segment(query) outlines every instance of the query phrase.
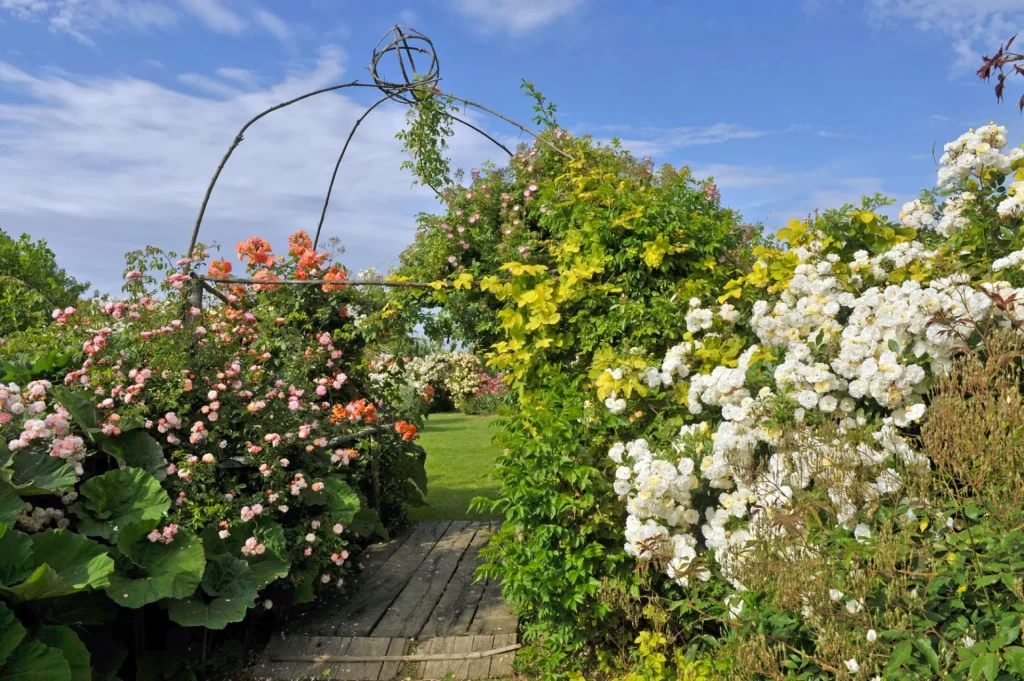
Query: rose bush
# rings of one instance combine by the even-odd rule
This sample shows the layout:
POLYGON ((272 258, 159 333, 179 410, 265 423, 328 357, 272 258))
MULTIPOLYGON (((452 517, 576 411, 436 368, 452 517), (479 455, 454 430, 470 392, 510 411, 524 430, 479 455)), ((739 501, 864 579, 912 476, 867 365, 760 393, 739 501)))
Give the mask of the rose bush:
MULTIPOLYGON (((176 261, 155 250, 130 255, 124 299, 95 301, 59 311, 48 330, 7 338, 2 366, 8 385, 0 390, 0 541, 3 545, 0 596, 6 604, 0 616, 13 619, 4 672, 33 665, 62 670, 54 679, 88 668, 92 640, 50 621, 66 600, 91 591, 114 632, 126 626, 123 611, 158 607, 178 626, 218 629, 242 620, 265 591, 296 603, 310 601, 319 590, 343 585, 361 540, 402 526, 405 503, 416 502, 425 488, 422 450, 414 443, 416 414, 407 414, 372 394, 364 366, 363 337, 348 312, 361 293, 343 285, 346 271, 325 253, 314 252, 305 233, 292 236, 288 256, 274 255, 268 243, 255 237, 239 244, 238 253, 258 286, 218 285, 223 303, 192 309, 190 293, 202 268, 221 278, 231 272, 232 264, 203 254, 176 261), (276 279, 315 277, 335 282, 319 286, 287 287, 273 284, 276 279)), ((141 665, 143 647, 131 651, 141 665)))

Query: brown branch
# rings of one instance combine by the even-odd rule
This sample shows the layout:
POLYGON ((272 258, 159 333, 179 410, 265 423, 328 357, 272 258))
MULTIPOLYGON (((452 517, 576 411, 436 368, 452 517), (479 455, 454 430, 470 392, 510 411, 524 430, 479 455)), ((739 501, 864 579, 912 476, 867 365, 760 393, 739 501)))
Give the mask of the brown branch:
MULTIPOLYGON (((271 107, 258 114, 245 123, 239 131, 220 162, 206 190, 193 231, 187 253, 188 257, 192 257, 204 215, 212 192, 227 162, 239 144, 243 141, 245 132, 254 124, 261 119, 271 113, 311 97, 349 87, 364 87, 377 88, 377 84, 363 83, 353 81, 312 91, 271 107)), ((394 86, 396 90, 412 90, 419 85, 410 85, 403 87, 394 86)))
POLYGON ((370 106, 356 121, 352 127, 336 162, 325 198, 320 217, 313 242, 313 250, 317 249, 319 239, 338 172, 346 152, 353 137, 356 131, 364 119, 378 106, 384 102, 392 99, 392 95, 387 95, 370 106))
POLYGON ((442 95, 451 99, 459 101, 468 106, 472 106, 497 117, 518 128, 569 160, 575 160, 573 156, 555 146, 527 127, 487 107, 473 101, 448 93, 442 95))

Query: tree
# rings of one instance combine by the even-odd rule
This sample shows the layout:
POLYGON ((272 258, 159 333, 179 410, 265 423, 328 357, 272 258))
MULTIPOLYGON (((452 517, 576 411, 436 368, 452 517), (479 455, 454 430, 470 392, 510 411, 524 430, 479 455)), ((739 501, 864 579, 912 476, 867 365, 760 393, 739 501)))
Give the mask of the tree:
POLYGON ((27 233, 16 240, 0 228, 0 337, 5 337, 15 332, 39 326, 46 323, 54 309, 73 305, 89 286, 88 282, 79 282, 58 266, 55 255, 44 240, 32 241, 27 233))

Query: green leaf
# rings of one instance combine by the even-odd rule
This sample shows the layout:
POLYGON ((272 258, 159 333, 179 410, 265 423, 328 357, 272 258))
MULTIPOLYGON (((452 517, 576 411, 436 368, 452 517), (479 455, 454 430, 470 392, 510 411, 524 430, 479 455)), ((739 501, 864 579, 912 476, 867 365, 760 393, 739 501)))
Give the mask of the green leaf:
POLYGON ((114 541, 120 528, 127 525, 159 520, 170 507, 170 498, 153 476, 139 468, 125 468, 113 470, 89 480, 81 486, 80 491, 83 500, 70 507, 70 511, 81 518, 79 531, 86 536, 97 536, 114 541))
POLYGON ((210 629, 222 629, 230 623, 241 621, 245 616, 248 609, 254 606, 258 593, 254 576, 248 564, 243 560, 226 555, 221 555, 211 561, 202 582, 203 591, 216 598, 208 602, 197 595, 187 599, 166 602, 170 619, 183 626, 200 626, 210 629))
POLYGON ((913 641, 916 648, 923 654, 933 672, 937 674, 940 672, 940 663, 938 657, 929 640, 924 637, 919 637, 913 641))
POLYGON ((73 468, 62 459, 30 451, 20 451, 14 455, 11 465, 12 471, 11 482, 20 496, 33 496, 63 492, 73 489, 77 479, 73 468))
POLYGON ((970 666, 969 674, 972 681, 980 681, 983 675, 989 681, 994 681, 999 671, 1000 659, 998 654, 990 652, 977 658, 970 666))
POLYGON ((27 641, 18 646, 12 653, 0 671, 0 677, 6 681, 71 681, 71 670, 61 651, 37 641, 27 641))
POLYGON ((65 407, 75 423, 83 430, 91 434, 101 431, 98 425, 98 411, 93 401, 86 395, 63 386, 56 386, 51 389, 51 394, 65 407))
POLYGON ((1010 646, 1003 651, 1003 660, 1008 670, 1016 674, 1024 675, 1024 647, 1018 646, 1010 646))
POLYGON ((63 530, 36 533, 30 537, 33 551, 32 563, 37 566, 30 576, 19 585, 2 589, 18 598, 25 600, 36 600, 55 597, 106 586, 115 564, 104 546, 79 535, 63 530))
POLYGON ((886 669, 886 674, 890 675, 900 668, 906 661, 910 659, 912 652, 913 644, 911 640, 903 640, 895 647, 889 659, 886 669))
POLYGON ((35 639, 53 648, 60 650, 70 669, 70 681, 91 681, 90 656, 89 651, 73 630, 65 626, 43 626, 34 632, 35 639))
POLYGON ((16 514, 24 508, 24 504, 17 492, 9 483, 0 478, 0 522, 12 527, 15 522, 16 514))
POLYGON ((348 529, 358 535, 366 538, 377 536, 387 539, 388 535, 387 531, 380 519, 378 514, 374 509, 368 508, 364 508, 355 516, 348 529))
POLYGON ((24 638, 26 631, 12 611, 0 601, 0 667, 2 667, 14 649, 19 645, 24 638))
POLYGON ((15 530, 7 530, 0 538, 0 586, 9 586, 19 583, 31 574, 34 568, 32 543, 29 535, 15 530))
POLYGON ((889 350, 895 353, 899 353, 899 347, 898 343, 894 340, 890 339, 887 344, 889 350))
POLYGON ((119 534, 118 547, 121 552, 134 566, 120 566, 117 572, 110 577, 110 584, 106 590, 111 599, 123 607, 136 608, 168 598, 184 598, 190 596, 201 583, 206 563, 203 547, 196 536, 186 530, 179 530, 171 543, 152 542, 145 536, 153 526, 149 524, 128 525, 119 534))
POLYGON ((359 496, 344 480, 336 477, 329 477, 324 480, 325 487, 324 492, 327 496, 327 510, 333 521, 346 526, 350 524, 361 507, 359 496))
POLYGON ((167 462, 163 454, 163 450, 158 441, 143 430, 129 430, 117 436, 97 436, 97 441, 101 449, 115 458, 122 469, 129 468, 137 468, 146 471, 159 481, 163 481, 166 477, 167 462))
POLYGON ((250 525, 237 525, 226 539, 220 539, 217 527, 212 525, 205 528, 202 535, 203 544, 207 557, 211 559, 224 555, 234 558, 243 558, 248 564, 258 589, 262 589, 272 582, 288 574, 290 567, 287 544, 281 524, 259 515, 250 525), (243 555, 241 549, 248 536, 256 536, 266 548, 265 553, 258 555, 243 555))

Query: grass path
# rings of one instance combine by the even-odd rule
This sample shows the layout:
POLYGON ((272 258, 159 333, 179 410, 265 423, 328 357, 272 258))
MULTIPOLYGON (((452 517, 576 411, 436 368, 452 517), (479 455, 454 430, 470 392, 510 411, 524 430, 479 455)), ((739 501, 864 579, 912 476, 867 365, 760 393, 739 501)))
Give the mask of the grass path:
POLYGON ((499 485, 490 476, 500 451, 490 443, 497 429, 492 423, 493 418, 488 416, 470 416, 457 413, 431 414, 422 431, 418 442, 427 452, 426 467, 428 482, 427 506, 411 507, 410 512, 414 521, 431 520, 492 519, 497 517, 469 512, 468 508, 472 498, 479 496, 496 497, 499 485))

